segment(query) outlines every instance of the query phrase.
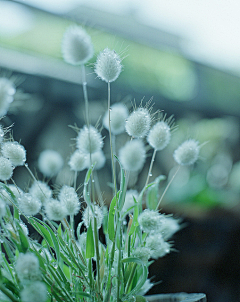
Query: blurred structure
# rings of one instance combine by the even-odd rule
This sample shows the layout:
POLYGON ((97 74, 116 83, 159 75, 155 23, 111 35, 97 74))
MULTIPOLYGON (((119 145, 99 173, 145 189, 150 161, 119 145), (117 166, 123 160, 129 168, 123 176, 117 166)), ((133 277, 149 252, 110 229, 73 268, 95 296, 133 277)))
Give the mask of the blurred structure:
MULTIPOLYGON (((240 77, 200 63, 186 57, 181 47, 182 41, 181 37, 140 23, 130 15, 120 16, 83 6, 76 7, 66 13, 54 14, 25 4, 21 1, 1 1, 0 11, 9 9, 8 25, 4 27, 3 18, 0 27, 0 60, 1 74, 16 77, 18 82, 18 95, 5 122, 9 126, 14 122, 13 134, 16 140, 20 140, 27 150, 29 165, 34 171, 38 155, 46 148, 59 150, 66 160, 66 169, 59 177, 59 184, 73 177, 67 168, 67 163, 72 150, 71 145, 75 133, 68 125, 76 124, 81 128, 84 124, 84 104, 81 83, 81 72, 79 68, 70 66, 64 63, 61 57, 61 40, 66 27, 74 22, 86 24, 87 31, 91 34, 95 48, 96 54, 105 47, 113 48, 123 56, 124 71, 117 82, 112 85, 113 103, 122 100, 129 105, 134 99, 137 106, 143 98, 147 102, 153 95, 154 109, 162 110, 169 115, 174 114, 180 129, 174 134, 171 146, 161 153, 156 160, 158 164, 153 171, 153 179, 160 174, 166 174, 173 166, 173 162, 166 160, 181 141, 192 136, 205 145, 202 149, 202 159, 193 170, 183 169, 170 188, 162 205, 163 212, 174 213, 182 218, 187 226, 175 236, 176 248, 180 253, 174 253, 159 262, 159 266, 151 268, 151 273, 156 276, 156 281, 163 280, 151 293, 184 291, 195 292, 206 292, 209 302, 222 302, 237 301, 240 296, 240 290, 238 285, 240 252, 238 243, 240 235, 240 180, 239 155, 240 77), (12 20, 14 12, 18 17, 15 28, 12 20)), ((92 124, 96 123, 106 110, 106 86, 95 77, 90 63, 87 76, 92 124)), ((18 168, 15 175, 16 183, 23 189, 29 186, 28 178, 24 169, 18 168)), ((105 180, 110 178, 110 165, 100 172, 99 179, 107 200, 109 188, 105 180)), ((175 172, 172 170, 169 177, 175 172)))

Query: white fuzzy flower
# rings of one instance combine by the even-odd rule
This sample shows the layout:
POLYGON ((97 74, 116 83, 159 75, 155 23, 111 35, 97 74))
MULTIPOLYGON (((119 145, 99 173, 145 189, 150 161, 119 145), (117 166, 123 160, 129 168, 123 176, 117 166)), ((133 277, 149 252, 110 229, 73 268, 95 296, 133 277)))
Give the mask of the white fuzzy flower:
POLYGON ((13 171, 13 167, 10 161, 6 158, 2 156, 0 156, 0 180, 3 181, 8 180, 12 177, 13 171))
POLYGON ((23 254, 21 253, 18 258, 16 262, 15 268, 19 279, 20 279, 20 281, 34 280, 38 280, 40 275, 39 264, 38 258, 33 253, 29 253, 23 254))
POLYGON ((45 183, 41 181, 34 181, 32 185, 29 190, 29 193, 35 198, 39 200, 40 200, 41 203, 44 204, 52 197, 52 191, 50 187, 45 183))
POLYGON ((71 156, 69 163, 68 163, 71 169, 72 170, 78 172, 83 170, 86 169, 87 166, 86 161, 86 154, 83 153, 78 150, 76 150, 71 156))
POLYGON ((21 166, 25 164, 26 158, 26 151, 24 147, 17 142, 14 141, 14 142, 9 141, 2 144, 1 148, 2 154, 5 157, 9 159, 13 166, 21 166))
POLYGON ((56 175, 61 169, 63 165, 64 162, 62 157, 57 151, 51 150, 44 150, 40 155, 38 161, 38 165, 39 169, 43 174, 44 175, 48 177, 52 177, 56 175))
POLYGON ((124 147, 122 147, 119 151, 119 159, 124 169, 130 171, 136 171, 141 170, 144 164, 146 156, 146 153, 144 145, 142 141, 140 140, 134 140, 127 142, 124 147))
POLYGON ((5 216, 6 212, 6 204, 2 198, 0 196, 0 219, 5 216))
POLYGON ((150 252, 149 248, 145 247, 137 247, 133 253, 133 256, 138 258, 142 260, 143 262, 147 262, 150 257, 150 252))
POLYGON ((62 52, 64 60, 68 63, 74 65, 79 65, 84 64, 91 59, 94 53, 93 46, 91 39, 91 38, 82 27, 78 26, 70 26, 66 31, 63 37, 62 44, 62 52))
POLYGON ((63 203, 61 203, 57 200, 53 199, 50 199, 45 205, 46 214, 49 219, 52 220, 57 221, 61 221, 67 214, 66 209, 63 203))
MULTIPOLYGON (((124 132, 125 130, 125 126, 126 120, 128 116, 128 110, 126 106, 120 103, 115 103, 117 104, 112 105, 110 113, 111 127, 111 133, 114 133, 112 134, 117 135, 124 132)), ((105 128, 109 130, 109 112, 107 111, 104 116, 103 120, 103 124, 105 128)))
MULTIPOLYGON (((138 194, 137 190, 130 190, 126 191, 125 201, 124 202, 122 210, 123 213, 127 211, 130 208, 135 205, 134 198, 137 200, 139 194, 138 194)), ((133 209, 130 211, 133 212, 133 209)))
POLYGON ((64 185, 61 189, 59 194, 58 197, 60 202, 63 203, 66 209, 66 214, 69 215, 74 215, 78 214, 80 208, 80 204, 78 196, 74 188, 66 185, 64 185))
POLYGON ((190 165, 194 164, 197 160, 199 156, 200 146, 199 147, 199 142, 193 139, 189 139, 181 144, 174 152, 173 156, 176 162, 181 165, 190 165))
POLYGON ((103 141, 101 135, 97 130, 96 128, 91 125, 90 124, 89 128, 85 125, 79 132, 79 133, 76 140, 77 147, 81 152, 85 154, 94 153, 98 151, 102 148, 103 144, 103 141))
POLYGON ((111 50, 107 48, 100 52, 97 58, 97 60, 95 64, 95 72, 100 79, 106 82, 112 82, 116 80, 120 74, 122 70, 121 58, 119 56, 114 50, 111 50))
POLYGON ((140 226, 143 231, 149 233, 153 231, 158 231, 162 223, 162 215, 161 215, 157 212, 153 210, 145 209, 138 217, 138 221, 140 226))
POLYGON ((23 289, 20 294, 22 302, 44 302, 46 301, 48 297, 47 293, 47 289, 46 285, 43 282, 37 281, 33 282, 30 282, 32 283, 26 285, 23 289))
POLYGON ((142 138, 146 136, 150 128, 151 124, 151 117, 149 113, 148 109, 144 108, 138 108, 138 109, 132 112, 127 119, 125 126, 126 128, 127 133, 131 136, 137 138, 142 138))
POLYGON ((147 279, 142 287, 138 293, 137 291, 137 295, 142 296, 144 296, 154 285, 154 283, 152 283, 151 284, 150 279, 147 279))
POLYGON ((162 223, 160 227, 159 231, 162 235, 164 240, 167 240, 172 237, 173 234, 180 230, 180 228, 179 221, 176 219, 172 217, 167 217, 162 215, 162 223))
POLYGON ((13 100, 14 95, 16 91, 16 89, 12 81, 6 78, 2 77, 1 79, 0 77, 0 117, 2 117, 7 114, 7 112, 11 103, 13 100))
POLYGON ((40 210, 42 205, 39 199, 35 198, 35 197, 28 193, 22 193, 18 199, 19 205, 19 207, 23 214, 29 216, 33 216, 37 214, 40 210))
POLYGON ((157 234, 150 234, 147 238, 145 247, 149 248, 150 250, 150 257, 154 259, 159 259, 157 258, 162 257, 169 253, 171 247, 169 243, 165 241, 164 240, 161 234, 157 234))
POLYGON ((96 165, 94 167, 95 170, 99 170, 99 169, 103 168, 104 165, 106 161, 106 158, 102 150, 100 150, 96 152, 91 154, 91 158, 89 153, 89 155, 87 155, 87 167, 89 168, 91 165, 91 163, 96 165))
POLYGON ((167 122, 161 121, 159 121, 152 127, 148 135, 147 139, 149 144, 156 150, 163 150, 168 144, 170 140, 171 136, 171 130, 167 122))
POLYGON ((102 209, 97 205, 93 205, 94 213, 92 211, 90 207, 89 206, 84 210, 82 219, 84 223, 87 228, 89 227, 91 221, 91 223, 93 229, 94 223, 94 217, 96 218, 97 222, 97 227, 99 230, 102 224, 103 218, 103 216, 102 209))
MULTIPOLYGON (((12 224, 8 223, 5 226, 8 231, 15 234, 18 229, 14 223, 14 227, 12 224)), ((29 234, 29 232, 27 227, 21 220, 19 223, 22 230, 25 235, 28 236, 29 234)))

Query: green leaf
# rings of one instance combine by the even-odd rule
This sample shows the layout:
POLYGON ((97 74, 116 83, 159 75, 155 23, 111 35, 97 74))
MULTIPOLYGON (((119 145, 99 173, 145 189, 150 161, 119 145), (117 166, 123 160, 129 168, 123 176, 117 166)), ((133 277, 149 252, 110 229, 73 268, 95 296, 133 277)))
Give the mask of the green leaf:
MULTIPOLYGON (((138 222, 139 208, 136 206, 135 205, 134 211, 132 223, 131 227, 129 231, 128 236, 130 236, 134 233, 136 229, 139 224, 138 222)), ((133 197, 134 201, 137 205, 137 202, 134 196, 133 197)))
POLYGON ((158 204, 159 200, 159 185, 160 181, 164 180, 166 177, 163 175, 161 175, 155 179, 152 186, 148 188, 147 193, 147 201, 146 199, 147 208, 151 210, 155 210, 158 204))
MULTIPOLYGON (((114 241, 115 237, 115 225, 114 221, 116 209, 116 196, 114 196, 111 202, 109 210, 108 223, 108 231, 109 239, 112 241, 114 241)), ((119 194, 118 192, 117 196, 119 194)))
POLYGON ((91 224, 91 221, 90 224, 87 230, 86 248, 86 258, 90 258, 94 257, 95 253, 95 249, 94 242, 93 232, 91 224))
POLYGON ((54 248, 54 250, 56 254, 57 259, 59 262, 60 256, 60 250, 58 241, 56 236, 57 236, 47 224, 40 220, 35 217, 31 218, 27 218, 34 227, 46 241, 50 247, 54 248))
POLYGON ((16 220, 16 224, 18 228, 18 230, 21 246, 22 250, 20 252, 26 253, 26 251, 27 251, 29 247, 29 243, 28 239, 23 230, 18 220, 16 220))
POLYGON ((91 179, 91 175, 94 167, 94 165, 90 168, 89 168, 86 174, 84 182, 84 186, 83 193, 84 199, 88 205, 89 206, 91 207, 90 190, 89 185, 89 180, 91 179))
POLYGON ((126 184, 125 171, 122 166, 117 156, 115 156, 115 157, 119 164, 121 171, 120 189, 120 190, 117 207, 117 208, 120 212, 123 206, 125 201, 126 191, 126 184))
POLYGON ((143 296, 135 296, 135 301, 138 302, 147 302, 147 299, 143 296))

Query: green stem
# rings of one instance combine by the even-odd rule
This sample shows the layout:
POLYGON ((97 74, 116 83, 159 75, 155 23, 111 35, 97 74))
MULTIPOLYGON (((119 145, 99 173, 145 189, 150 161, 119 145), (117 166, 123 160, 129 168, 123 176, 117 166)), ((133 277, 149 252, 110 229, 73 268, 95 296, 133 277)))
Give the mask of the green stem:
POLYGON ((109 135, 110 141, 111 157, 112 165, 113 179, 114 181, 115 195, 117 199, 117 185, 116 181, 115 166, 114 161, 113 146, 111 132, 111 121, 110 110, 111 112, 110 105, 110 98, 111 94, 110 93, 110 82, 108 82, 108 105, 109 121, 109 135))
POLYGON ((94 218, 94 233, 95 243, 96 259, 97 278, 97 283, 98 289, 97 287, 99 294, 100 292, 101 287, 100 282, 100 261, 99 248, 98 231, 97 224, 97 220, 95 216, 94 218))
POLYGON ((148 182, 152 172, 152 169, 156 154, 157 150, 155 148, 154 150, 151 161, 148 174, 147 179, 145 184, 145 188, 148 184, 148 182))
POLYGON ((162 195, 161 196, 161 197, 156 208, 156 212, 157 211, 163 198, 165 195, 169 187, 177 174, 181 166, 179 165, 176 171, 166 187, 162 195))
POLYGON ((90 125, 89 116, 89 107, 88 98, 87 87, 86 74, 85 65, 83 64, 81 65, 82 75, 82 83, 84 98, 85 104, 85 108, 86 122, 88 129, 90 125))

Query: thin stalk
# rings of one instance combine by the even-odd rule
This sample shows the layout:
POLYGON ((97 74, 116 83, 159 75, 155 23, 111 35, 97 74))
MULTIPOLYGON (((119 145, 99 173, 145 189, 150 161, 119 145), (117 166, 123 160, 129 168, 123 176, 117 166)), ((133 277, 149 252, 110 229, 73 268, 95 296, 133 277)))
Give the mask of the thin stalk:
POLYGON ((157 150, 155 148, 154 150, 151 161, 148 173, 147 178, 145 185, 145 187, 148 185, 149 179, 151 175, 152 171, 152 169, 155 158, 157 150))
POLYGON ((96 259, 97 278, 97 287, 99 294, 100 292, 101 287, 100 284, 100 261, 99 248, 98 233, 97 224, 97 220, 95 216, 94 218, 94 233, 95 243, 96 259))
POLYGON ((74 176, 74 188, 76 192, 76 190, 77 176, 78 172, 76 171, 75 171, 74 176))
POLYGON ((84 98, 85 104, 85 108, 86 122, 88 129, 90 125, 89 116, 89 107, 88 98, 87 87, 86 74, 85 65, 83 64, 81 65, 82 75, 82 83, 84 98))
MULTIPOLYGON (((120 243, 120 247, 118 257, 118 270, 117 287, 117 302, 118 302, 122 301, 120 299, 120 287, 122 283, 121 272, 121 267, 122 263, 121 262, 121 254, 122 250, 121 245, 122 247, 122 231, 120 228, 120 239, 119 237, 120 243)), ((120 227, 121 229, 121 226, 120 227)))
POLYGON ((95 171, 94 176, 96 190, 98 197, 99 202, 100 200, 100 205, 101 207, 105 204, 104 203, 101 192, 99 181, 98 175, 97 171, 95 171))
POLYGON ((110 95, 111 97, 110 90, 110 82, 108 82, 108 104, 109 120, 109 135, 110 141, 111 157, 112 165, 113 179, 114 181, 115 195, 117 199, 117 185, 116 181, 115 166, 114 161, 113 146, 111 132, 111 121, 110 110, 111 112, 110 105, 110 95))
POLYGON ((29 167, 28 168, 28 164, 26 162, 25 165, 24 165, 30 174, 31 176, 34 180, 35 182, 36 180, 36 184, 37 183, 40 190, 43 194, 45 196, 46 198, 46 196, 43 191, 36 178, 33 174, 29 167))
POLYGON ((177 174, 181 166, 179 165, 176 171, 166 187, 162 195, 161 196, 161 197, 156 208, 156 212, 157 211, 163 198, 165 195, 169 187, 177 174))

